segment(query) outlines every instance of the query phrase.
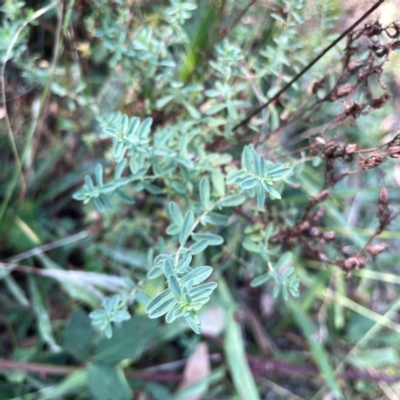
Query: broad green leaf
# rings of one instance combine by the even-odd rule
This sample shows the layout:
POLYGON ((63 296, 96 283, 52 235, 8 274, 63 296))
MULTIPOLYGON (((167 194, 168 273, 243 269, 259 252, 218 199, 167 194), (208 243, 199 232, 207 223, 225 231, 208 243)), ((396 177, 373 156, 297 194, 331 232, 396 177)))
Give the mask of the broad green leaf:
POLYGON ((121 369, 112 367, 98 363, 91 363, 86 367, 88 385, 93 396, 96 400, 132 400, 132 392, 126 379, 121 369))
POLYGON ((92 344, 94 331, 89 318, 86 312, 80 309, 76 309, 70 318, 65 329, 65 336, 63 348, 75 357, 78 361, 85 361, 89 357, 92 344))
POLYGON ((113 329, 113 334, 111 339, 103 338, 97 346, 94 357, 95 359, 107 364, 114 365, 125 359, 137 359, 157 333, 157 322, 149 319, 147 316, 139 316, 137 315, 129 320, 124 322, 119 326, 115 326, 113 329))

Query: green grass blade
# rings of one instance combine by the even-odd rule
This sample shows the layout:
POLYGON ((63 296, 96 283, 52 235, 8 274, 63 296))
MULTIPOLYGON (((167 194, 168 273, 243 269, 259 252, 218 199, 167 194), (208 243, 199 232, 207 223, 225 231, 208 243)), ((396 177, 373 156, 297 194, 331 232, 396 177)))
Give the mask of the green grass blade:
POLYGON ((237 391, 241 399, 252 400, 260 400, 258 390, 248 364, 245 351, 245 344, 242 336, 241 329, 239 325, 234 318, 235 306, 234 301, 224 280, 220 277, 218 286, 219 288, 219 294, 224 305, 225 311, 226 323, 224 343, 224 350, 230 372, 237 391))
POLYGON ((329 358, 328 354, 324 348, 313 336, 315 329, 312 321, 297 302, 291 301, 288 304, 292 312, 294 318, 306 339, 310 347, 311 352, 316 365, 324 377, 325 380, 332 393, 337 399, 342 398, 342 394, 337 384, 334 372, 329 362, 329 358))

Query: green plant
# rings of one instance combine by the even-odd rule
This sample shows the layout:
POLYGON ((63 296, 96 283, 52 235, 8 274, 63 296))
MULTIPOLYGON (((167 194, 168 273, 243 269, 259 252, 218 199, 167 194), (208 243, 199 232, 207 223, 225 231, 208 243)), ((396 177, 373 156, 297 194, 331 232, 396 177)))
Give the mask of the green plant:
POLYGON ((398 184, 396 159, 400 156, 400 139, 393 129, 398 72, 400 23, 362 22, 341 35, 336 22, 344 16, 336 0, 315 1, 315 9, 302 0, 277 0, 268 4, 251 0, 135 2, 122 0, 54 1, 33 12, 22 3, 8 0, 1 6, 0 39, 1 84, 0 127, 8 135, 0 135, 0 251, 0 310, 0 354, 0 398, 48 399, 61 398, 131 399, 133 394, 161 400, 194 396, 208 398, 289 396, 288 389, 301 398, 346 397, 380 398, 380 390, 398 379, 394 370, 399 361, 395 346, 400 328, 393 315, 398 309, 398 184), (202 367, 204 379, 181 390, 174 381, 193 381, 190 364, 202 367))

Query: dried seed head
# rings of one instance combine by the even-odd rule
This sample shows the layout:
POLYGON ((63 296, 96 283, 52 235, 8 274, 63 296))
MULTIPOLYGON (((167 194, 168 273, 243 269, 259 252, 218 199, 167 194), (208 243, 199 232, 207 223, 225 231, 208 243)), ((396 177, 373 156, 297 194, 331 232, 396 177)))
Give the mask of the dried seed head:
POLYGON ((359 68, 363 66, 364 62, 363 60, 354 60, 356 61, 351 61, 348 65, 348 70, 352 72, 359 68))
POLYGON ((386 206, 388 203, 388 193, 386 188, 382 188, 380 191, 379 198, 379 205, 381 205, 386 206))
POLYGON ((326 254, 319 252, 321 253, 318 253, 319 260, 323 262, 329 261, 328 260, 328 258, 326 254))
POLYGON ((323 236, 325 240, 330 241, 330 240, 334 240, 336 236, 336 233, 333 231, 327 231, 329 232, 325 232, 323 236))
POLYGON ((365 259, 358 257, 357 257, 353 256, 355 257, 350 257, 344 261, 344 267, 348 270, 359 269, 359 268, 364 266, 366 263, 365 259))
POLYGON ((385 93, 385 94, 381 96, 378 98, 372 99, 370 102, 370 106, 375 109, 379 109, 380 108, 387 102, 390 97, 390 95, 389 93, 385 93))
POLYGON ((399 49, 400 47, 400 41, 396 41, 391 44, 391 49, 394 50, 399 49))
POLYGON ((299 224, 299 228, 301 231, 305 231, 309 229, 310 228, 310 224, 309 221, 303 221, 299 224))
POLYGON ((336 90, 336 93, 337 97, 341 97, 345 96, 349 94, 354 90, 355 86, 355 85, 350 84, 346 84, 341 86, 336 90))
POLYGON ((325 78, 321 78, 314 83, 312 87, 312 93, 315 94, 317 93, 319 89, 323 88, 325 80, 325 78))
POLYGON ((335 183, 341 180, 350 173, 349 172, 348 170, 344 170, 342 171, 341 171, 332 175, 331 177, 331 181, 334 183, 335 183))
POLYGON ((358 151, 358 145, 356 144, 350 144, 345 147, 345 154, 348 155, 354 154, 354 153, 358 151))
POLYGON ((382 28, 379 22, 378 21, 372 22, 374 23, 369 22, 365 24, 364 29, 366 36, 370 37, 378 35, 380 35, 382 31, 382 28))
POLYGON ((310 236, 315 237, 321 236, 320 235, 320 230, 316 227, 312 227, 309 232, 310 236))
POLYGON ((369 246, 367 249, 367 252, 373 257, 375 257, 380 253, 384 251, 388 248, 388 245, 385 243, 380 243, 369 246))
POLYGON ((324 155, 328 157, 333 156, 333 155, 338 147, 338 144, 334 141, 330 141, 329 144, 328 142, 324 148, 324 155))
POLYGON ((386 154, 384 153, 380 153, 378 154, 374 154, 369 157, 365 158, 361 158, 357 161, 360 166, 361 166, 363 170, 368 170, 374 168, 378 166, 387 160, 386 154))

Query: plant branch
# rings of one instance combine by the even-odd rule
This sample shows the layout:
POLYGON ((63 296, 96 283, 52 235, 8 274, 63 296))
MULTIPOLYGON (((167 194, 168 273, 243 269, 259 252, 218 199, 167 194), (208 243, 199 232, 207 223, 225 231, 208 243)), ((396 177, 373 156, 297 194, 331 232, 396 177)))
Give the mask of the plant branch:
POLYGON ((267 102, 260 106, 255 110, 250 113, 246 118, 233 127, 233 131, 235 131, 247 123, 256 115, 265 108, 275 101, 298 80, 315 64, 330 50, 335 46, 374 11, 386 0, 380 0, 374 5, 336 39, 327 47, 321 51, 319 55, 315 58, 305 67, 291 80, 271 98, 267 102))

